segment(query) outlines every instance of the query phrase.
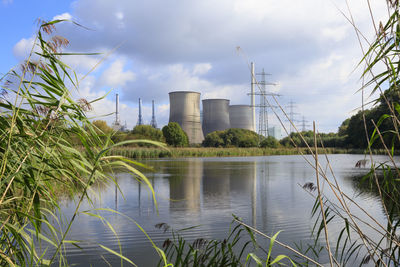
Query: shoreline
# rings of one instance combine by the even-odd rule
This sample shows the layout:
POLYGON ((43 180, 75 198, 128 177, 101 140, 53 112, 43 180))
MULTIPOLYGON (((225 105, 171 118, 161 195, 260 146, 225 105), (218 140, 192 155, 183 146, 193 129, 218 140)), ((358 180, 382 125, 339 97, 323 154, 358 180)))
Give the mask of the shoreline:
MULTIPOLYGON (((135 159, 174 158, 199 157, 234 157, 259 156, 282 155, 299 155, 301 153, 306 154, 310 154, 310 151, 306 148, 255 148, 257 147, 249 148, 239 148, 235 147, 231 148, 189 147, 182 148, 170 147, 165 149, 156 147, 121 147, 111 150, 111 155, 117 155, 135 159)), ((329 148, 319 148, 318 151, 321 154, 364 154, 365 150, 361 149, 330 148, 329 148)), ((373 154, 385 154, 385 150, 373 150, 373 154)))

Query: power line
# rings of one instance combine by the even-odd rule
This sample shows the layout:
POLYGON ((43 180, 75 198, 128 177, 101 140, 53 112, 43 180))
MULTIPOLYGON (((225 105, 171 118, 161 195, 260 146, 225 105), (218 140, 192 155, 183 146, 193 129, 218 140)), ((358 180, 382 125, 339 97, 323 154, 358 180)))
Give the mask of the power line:
POLYGON ((306 127, 310 127, 312 126, 306 123, 310 121, 305 120, 305 118, 306 117, 302 116, 301 124, 302 132, 303 132, 307 131, 306 127))
POLYGON ((289 116, 290 130, 289 134, 292 133, 293 129, 291 128, 293 127, 292 124, 296 123, 294 122, 299 122, 296 118, 295 120, 295 115, 299 115, 299 113, 294 112, 294 108, 296 108, 296 103, 291 100, 288 105, 287 108, 289 108, 290 112, 288 114, 289 116))
MULTIPOLYGON (((255 75, 260 75, 261 77, 261 81, 259 82, 254 81, 258 86, 259 88, 259 92, 255 92, 250 94, 253 98, 253 95, 258 95, 259 97, 259 104, 253 106, 259 108, 259 122, 258 133, 260 136, 264 136, 267 137, 268 135, 269 122, 268 119, 268 108, 274 108, 277 106, 273 106, 269 104, 267 100, 267 96, 281 96, 281 95, 267 91, 265 86, 270 85, 275 86, 276 84, 275 83, 271 83, 266 81, 266 76, 271 74, 266 73, 263 68, 262 73, 258 73, 255 75)), ((252 82, 253 83, 253 79, 252 82)))

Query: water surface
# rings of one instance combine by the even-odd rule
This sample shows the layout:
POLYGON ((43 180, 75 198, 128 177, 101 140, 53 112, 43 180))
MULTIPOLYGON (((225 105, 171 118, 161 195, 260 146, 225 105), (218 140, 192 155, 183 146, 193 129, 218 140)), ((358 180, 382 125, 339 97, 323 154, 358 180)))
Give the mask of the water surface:
MULTIPOLYGON (((127 173, 117 173, 116 177, 122 194, 114 185, 94 187, 94 191, 100 192, 101 197, 94 200, 95 207, 114 209, 132 219, 142 226, 156 244, 160 246, 169 235, 153 226, 162 222, 176 229, 194 226, 200 226, 183 233, 189 241, 200 237, 205 238, 224 239, 227 235, 233 214, 240 217, 247 223, 270 235, 282 230, 278 239, 290 245, 312 242, 310 231, 313 225, 311 210, 314 200, 302 187, 306 182, 315 182, 315 170, 300 156, 266 156, 257 157, 205 158, 171 159, 147 160, 147 164, 154 167, 156 172, 146 172, 155 190, 157 206, 146 186, 127 173)), ((99 247, 98 243, 118 251, 117 239, 113 232, 100 220, 81 213, 75 221, 68 238, 76 240, 84 240, 81 245, 82 249, 71 247, 67 255, 69 263, 79 266, 108 266, 105 260, 113 266, 120 264, 120 260, 99 247)), ((134 222, 118 214, 105 211, 101 213, 117 232, 122 248, 122 253, 140 266, 155 266, 159 258, 147 238, 134 222)), ((383 220, 382 209, 374 194, 361 192, 350 177, 368 170, 354 168, 355 162, 364 157, 360 155, 329 155, 337 179, 346 193, 362 202, 364 206, 379 220, 383 220)), ((64 200, 61 205, 67 219, 72 215, 75 205, 73 200, 64 200)), ((291 254, 287 250, 275 246, 276 253, 291 254)), ((88 203, 84 203, 81 210, 88 210, 92 208, 88 203)), ((320 156, 321 164, 328 169, 325 158, 320 156)), ((385 161, 385 157, 376 157, 376 160, 385 161)))

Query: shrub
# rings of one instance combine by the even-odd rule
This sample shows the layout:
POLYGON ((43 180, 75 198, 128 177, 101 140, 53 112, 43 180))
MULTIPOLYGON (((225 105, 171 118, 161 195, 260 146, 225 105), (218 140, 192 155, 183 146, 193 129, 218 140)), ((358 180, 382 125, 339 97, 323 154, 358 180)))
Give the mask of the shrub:
POLYGON ((151 139, 149 140, 164 142, 165 140, 163 133, 161 130, 151 127, 153 126, 147 125, 138 125, 134 127, 131 133, 137 139, 151 139))
POLYGON ((169 145, 177 147, 184 147, 188 146, 189 143, 187 134, 183 131, 179 124, 175 122, 170 122, 170 123, 162 128, 162 132, 166 142, 169 145))
POLYGON ((252 131, 244 129, 232 128, 222 131, 216 131, 208 134, 202 144, 203 146, 208 147, 257 147, 259 139, 259 135, 252 131))
POLYGON ((260 146, 261 147, 265 148, 267 147, 272 148, 276 148, 280 145, 278 140, 275 138, 271 136, 268 136, 268 137, 261 141, 260 146))

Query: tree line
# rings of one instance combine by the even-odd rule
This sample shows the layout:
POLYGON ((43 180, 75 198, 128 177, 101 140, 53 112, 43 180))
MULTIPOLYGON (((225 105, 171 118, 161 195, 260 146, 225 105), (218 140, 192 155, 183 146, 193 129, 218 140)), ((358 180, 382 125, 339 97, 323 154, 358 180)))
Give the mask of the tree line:
MULTIPOLYGON (((397 136, 393 121, 400 118, 391 115, 391 108, 396 114, 400 114, 399 95, 398 90, 387 90, 383 95, 374 102, 372 108, 361 111, 343 121, 339 128, 337 133, 318 133, 317 138, 318 144, 328 147, 364 149, 369 145, 373 148, 383 148, 382 140, 393 147, 399 147, 399 137, 397 136), (388 107, 387 102, 392 103, 392 105, 388 107)), ((314 131, 295 132, 284 138, 279 140, 271 136, 265 137, 249 130, 232 128, 227 130, 210 132, 200 146, 207 147, 267 147, 271 148, 286 147, 299 147, 314 146, 314 131)), ((182 129, 178 123, 174 122, 170 122, 160 130, 154 128, 149 125, 137 125, 129 132, 116 131, 113 137, 113 141, 117 142, 136 139, 147 139, 155 141, 164 142, 171 146, 178 147, 186 147, 190 145, 187 134, 182 129)), ((98 120, 93 122, 99 132, 106 135, 114 131, 105 121, 98 120)), ((138 144, 141 146, 149 146, 149 144, 138 144)))

